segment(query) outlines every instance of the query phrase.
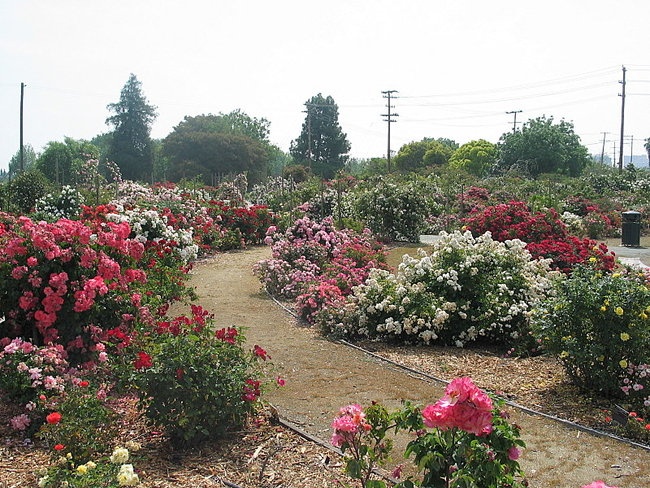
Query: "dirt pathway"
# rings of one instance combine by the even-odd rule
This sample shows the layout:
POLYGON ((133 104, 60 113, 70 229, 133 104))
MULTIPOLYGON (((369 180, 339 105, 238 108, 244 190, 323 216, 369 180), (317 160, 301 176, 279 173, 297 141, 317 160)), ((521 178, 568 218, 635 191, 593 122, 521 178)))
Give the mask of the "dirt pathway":
MULTIPOLYGON (((197 264, 190 284, 196 287, 200 304, 214 313, 217 327, 235 325, 247 328, 246 336, 251 345, 258 344, 268 351, 279 375, 287 380, 284 388, 269 391, 265 398, 278 408, 280 415, 326 441, 331 435, 330 424, 340 407, 350 403, 368 404, 375 399, 391 408, 398 407, 403 398, 418 404, 432 403, 441 396, 444 386, 425 381, 351 348, 324 339, 312 330, 301 326, 285 311, 267 297, 252 272, 253 263, 270 256, 267 247, 256 247, 245 251, 222 254, 197 264)), ((512 419, 522 426, 522 435, 528 446, 520 461, 533 487, 578 487, 598 479, 621 488, 650 488, 650 452, 611 439, 594 436, 536 416, 514 410, 512 419)))

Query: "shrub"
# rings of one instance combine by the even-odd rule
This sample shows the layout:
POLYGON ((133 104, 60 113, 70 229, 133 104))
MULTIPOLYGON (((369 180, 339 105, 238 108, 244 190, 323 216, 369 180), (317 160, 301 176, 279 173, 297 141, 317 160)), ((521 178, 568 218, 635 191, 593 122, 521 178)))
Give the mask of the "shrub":
POLYGON ((223 434, 232 429, 241 426, 256 407, 261 391, 261 386, 255 366, 257 359, 268 359, 266 352, 257 345, 251 353, 243 349, 245 339, 240 329, 232 327, 215 331, 210 326, 212 317, 200 307, 192 306, 192 317, 181 316, 169 321, 158 322, 154 330, 143 336, 142 348, 134 358, 133 381, 140 391, 139 406, 149 422, 153 425, 164 428, 173 445, 177 447, 187 447, 223 434))
POLYGON ((519 239, 527 243, 526 248, 534 258, 550 258, 552 262, 551 268, 559 270, 569 274, 576 265, 591 262, 595 259, 601 269, 610 270, 614 267, 614 256, 610 253, 605 245, 586 238, 582 239, 568 234, 567 227, 554 209, 543 212, 531 212, 523 201, 511 201, 507 204, 501 204, 485 208, 475 212, 465 220, 466 227, 475 236, 489 231, 494 239, 502 242, 511 239, 519 239))
POLYGON ((611 274, 602 272, 589 267, 580 266, 565 280, 557 283, 557 292, 535 312, 533 323, 536 334, 542 339, 546 348, 558 356, 570 378, 581 388, 615 398, 624 398, 635 409, 650 408, 650 385, 647 373, 647 352, 650 345, 650 290, 644 274, 631 270, 611 274))
POLYGON ((519 239, 527 243, 540 241, 548 238, 557 239, 564 238, 567 234, 566 229, 555 210, 551 209, 545 212, 531 212, 526 203, 519 201, 511 201, 506 204, 500 204, 473 211, 470 216, 464 220, 466 228, 471 231, 475 237, 489 231, 494 239, 500 241, 512 239, 519 239))
POLYGON ((426 197, 415 184, 378 183, 374 186, 358 194, 353 204, 355 214, 360 218, 373 233, 385 241, 398 241, 419 242, 419 237, 426 228, 425 218, 427 214, 426 197))
MULTIPOLYGON (((341 408, 339 415, 332 423, 333 430, 332 444, 342 449, 346 459, 345 472, 354 479, 359 480, 362 487, 371 488, 385 488, 386 484, 382 481, 370 479, 374 467, 385 462, 392 451, 393 443, 387 433, 405 430, 416 436, 406 447, 405 457, 411 457, 419 472, 417 478, 410 476, 405 480, 396 484, 396 488, 468 486, 467 487, 523 487, 528 485, 517 460, 525 444, 520 438, 519 427, 508 422, 508 412, 503 410, 504 401, 489 396, 474 385, 470 378, 456 378, 448 385, 444 396, 434 404, 427 406, 422 410, 408 403, 400 410, 390 413, 381 405, 376 403, 366 408, 354 404, 341 408)), ((401 465, 393 473, 393 477, 401 477, 401 465)))
POLYGON ((462 346, 469 342, 480 341, 508 345, 520 342, 528 336, 528 313, 543 298, 551 285, 547 261, 532 260, 521 241, 496 242, 487 233, 475 239, 469 232, 457 233, 443 234, 441 239, 435 243, 430 253, 420 250, 418 259, 405 255, 395 274, 382 270, 372 270, 365 284, 354 288, 346 306, 323 311, 321 328, 336 335, 371 337, 429 344, 435 342, 462 346))
POLYGON ((49 185, 49 181, 40 171, 34 170, 22 172, 8 184, 8 190, 11 202, 15 205, 22 214, 29 213, 34 207, 38 199, 44 197, 47 193, 49 185))
POLYGON ((35 206, 37 217, 52 222, 63 218, 68 219, 76 219, 79 217, 83 203, 83 197, 77 190, 69 186, 64 186, 58 195, 48 194, 36 201, 35 206))
POLYGON ((70 456, 78 464, 83 464, 89 461, 94 457, 105 453, 113 436, 115 414, 105 403, 106 396, 101 389, 85 380, 81 380, 67 386, 63 392, 49 396, 41 395, 39 399, 40 407, 50 414, 45 417, 46 421, 39 430, 38 436, 48 444, 51 449, 55 450, 57 456, 70 456))
POLYGON ((51 224, 44 222, 35 223, 25 217, 20 217, 0 239, 0 277, 0 307, 5 315, 5 321, 0 324, 0 334, 4 337, 20 337, 33 340, 35 345, 55 343, 63 345, 69 353, 77 355, 74 362, 88 360, 96 350, 96 344, 103 340, 103 332, 118 326, 123 322, 124 314, 136 311, 130 305, 129 291, 135 282, 145 282, 146 274, 136 267, 136 261, 143 256, 144 245, 128 238, 129 228, 126 224, 99 224, 93 229, 81 222, 63 219, 51 224), (119 256, 119 263, 111 256, 119 256))
POLYGON ((371 268, 384 266, 385 256, 380 246, 370 238, 369 232, 356 233, 350 230, 338 230, 334 227, 332 218, 328 217, 319 222, 304 217, 297 220, 282 235, 274 225, 268 229, 265 243, 272 245, 272 258, 255 264, 254 272, 271 295, 289 299, 294 299, 305 292, 311 284, 322 281, 327 281, 340 287, 343 293, 349 293, 351 287, 363 281, 371 268))

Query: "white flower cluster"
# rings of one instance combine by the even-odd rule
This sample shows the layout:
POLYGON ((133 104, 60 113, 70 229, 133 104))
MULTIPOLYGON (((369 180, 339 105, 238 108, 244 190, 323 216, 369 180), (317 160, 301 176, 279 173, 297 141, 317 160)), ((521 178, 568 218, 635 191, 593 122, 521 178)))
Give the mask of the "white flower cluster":
POLYGON ((193 240, 193 233, 192 229, 175 229, 171 226, 167 225, 166 218, 154 210, 148 210, 139 208, 129 210, 125 210, 119 213, 106 214, 107 220, 118 223, 123 222, 127 222, 130 226, 133 238, 144 244, 148 241, 160 242, 162 240, 170 242, 175 242, 175 251, 185 263, 197 258, 198 252, 198 247, 193 240))
MULTIPOLYGON (((516 240, 504 242, 493 241, 489 233, 475 239, 469 231, 463 234, 458 233, 444 234, 429 253, 419 249, 417 258, 405 255, 395 274, 380 270, 372 270, 364 285, 355 288, 351 301, 357 305, 358 327, 349 335, 360 335, 362 329, 368 337, 398 337, 405 341, 428 343, 437 341, 462 347, 468 342, 483 340, 501 343, 511 342, 527 329, 530 310, 551 291, 553 273, 549 271, 549 260, 532 260, 523 242, 516 240)), ((335 329, 336 325, 329 325, 330 329, 335 329)))
POLYGON ((53 221, 64 218, 69 219, 75 218, 79 215, 81 206, 84 202, 82 195, 74 188, 67 185, 63 187, 58 195, 48 194, 35 202, 35 209, 37 213, 41 214, 44 219, 53 221))
POLYGON ((570 234, 580 236, 585 234, 585 228, 582 217, 571 212, 565 211, 561 216, 561 220, 567 227, 570 234))

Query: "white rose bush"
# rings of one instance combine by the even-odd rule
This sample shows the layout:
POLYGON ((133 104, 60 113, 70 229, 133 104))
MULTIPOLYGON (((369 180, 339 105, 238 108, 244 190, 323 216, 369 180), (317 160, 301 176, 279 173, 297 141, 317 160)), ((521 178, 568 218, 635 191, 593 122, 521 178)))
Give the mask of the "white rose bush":
POLYGON ((529 318, 531 310, 550 293, 557 273, 550 271, 549 260, 533 260, 521 241, 515 240, 503 242, 494 241, 488 233, 476 238, 469 232, 443 233, 441 240, 435 243, 430 252, 419 250, 417 258, 405 255, 395 274, 384 270, 372 270, 365 283, 354 288, 345 305, 336 309, 323 309, 318 316, 321 329, 337 337, 395 340, 411 343, 455 345, 461 347, 470 342, 484 342, 509 346, 532 340, 529 331, 529 318))

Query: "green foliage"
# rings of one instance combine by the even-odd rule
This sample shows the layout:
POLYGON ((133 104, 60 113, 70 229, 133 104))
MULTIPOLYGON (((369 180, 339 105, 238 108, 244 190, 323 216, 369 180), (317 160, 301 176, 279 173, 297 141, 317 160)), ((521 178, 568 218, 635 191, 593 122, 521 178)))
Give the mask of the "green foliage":
POLYGON ((86 380, 76 385, 69 385, 64 392, 59 395, 41 400, 44 410, 61 414, 61 420, 56 423, 45 422, 37 435, 52 448, 57 444, 64 447, 51 451, 58 456, 69 454, 79 464, 85 463, 97 455, 105 453, 113 436, 115 414, 98 395, 98 388, 90 385, 86 380))
POLYGON ((587 148, 581 144, 579 136, 575 133, 573 123, 562 120, 555 125, 553 118, 543 116, 535 119, 531 119, 525 123, 520 131, 506 133, 502 135, 498 146, 499 152, 498 169, 502 171, 517 170, 530 174, 534 177, 543 173, 559 173, 578 177, 590 162, 590 158, 587 148))
POLYGON ((270 157, 270 147, 265 139, 260 139, 265 132, 266 126, 240 112, 232 112, 236 115, 203 115, 192 117, 187 116, 164 140, 161 155, 169 160, 169 176, 173 181, 200 176, 205 184, 214 184, 214 178, 229 174, 246 173, 251 184, 259 183, 266 175, 270 157), (232 116, 242 124, 248 119, 251 127, 245 126, 241 128, 233 121, 228 120, 232 116))
POLYGON ((224 434, 234 428, 241 426, 255 407, 260 394, 260 383, 254 370, 257 356, 243 350, 244 337, 239 328, 222 329, 216 333, 206 323, 211 321, 199 307, 193 307, 194 317, 182 317, 160 324, 147 340, 134 363, 135 369, 132 380, 140 391, 139 405, 147 419, 153 425, 164 428, 174 446, 184 448, 224 434))
POLYGON ((439 138, 437 140, 426 138, 421 141, 408 143, 401 147, 394 159, 395 164, 398 169, 402 171, 414 171, 427 166, 440 166, 446 164, 458 146, 455 142, 448 139, 439 138))
POLYGON ((155 106, 150 105, 142 92, 141 83, 133 73, 121 91, 120 100, 107 106, 108 110, 114 114, 106 119, 106 123, 114 127, 108 158, 118 164, 125 179, 136 180, 150 180, 153 169, 153 159, 150 135, 151 126, 157 115, 155 106))
MULTIPOLYGON (((23 144, 23 166, 22 171, 33 169, 38 157, 31 144, 23 144)), ((8 165, 8 174, 11 176, 16 175, 21 172, 20 153, 20 148, 12 157, 8 165)))
POLYGON ((92 158, 97 158, 99 155, 99 149, 91 143, 81 140, 75 140, 66 136, 63 142, 49 142, 45 149, 36 162, 36 168, 40 171, 51 181, 61 185, 67 185, 79 183, 80 176, 83 172, 83 165, 86 160, 92 158))
POLYGON ((364 222, 366 226, 383 240, 388 241, 400 241, 419 242, 419 237, 425 228, 426 203, 427 199, 419 186, 414 183, 399 184, 375 180, 364 186, 360 192, 355 192, 351 204, 354 215, 364 222))
POLYGON ((38 220, 44 220, 52 222, 62 218, 71 219, 78 219, 81 211, 81 206, 84 202, 83 198, 77 190, 69 186, 64 186, 58 194, 49 193, 45 196, 36 202, 36 215, 34 218, 38 220))
POLYGON ((37 200, 45 196, 49 189, 49 182, 45 176, 38 170, 30 170, 20 174, 9 183, 7 189, 11 202, 20 213, 28 213, 33 209, 37 200))
POLYGON ((282 178, 288 179, 296 183, 306 182, 309 178, 309 168, 299 164, 294 164, 285 167, 282 174, 282 178))
POLYGON ((347 155, 350 149, 350 144, 338 121, 338 107, 334 100, 331 96, 323 97, 320 93, 310 98, 306 103, 307 113, 300 136, 291 142, 290 153, 297 163, 310 167, 311 171, 315 174, 328 179, 333 177, 337 172, 343 168, 348 159, 347 155))
POLYGON ((384 157, 376 157, 365 159, 351 158, 346 165, 346 170, 352 175, 358 177, 371 177, 387 173, 387 159, 384 157))
POLYGON ((535 332, 542 340, 549 352, 557 354, 571 380, 581 388, 617 398, 626 398, 638 408, 648 394, 645 388, 637 390, 630 388, 634 383, 643 384, 637 377, 636 367, 648 363, 647 351, 650 347, 650 292, 644 274, 631 270, 612 274, 600 272, 589 267, 579 267, 565 280, 558 283, 556 293, 536 310, 533 322, 535 332), (625 394, 625 385, 629 391, 625 394))
POLYGON ((490 170, 496 161, 497 155, 497 149, 496 145, 482 139, 466 143, 455 151, 449 160, 450 167, 457 169, 462 169, 475 176, 482 177, 489 173, 490 170))

